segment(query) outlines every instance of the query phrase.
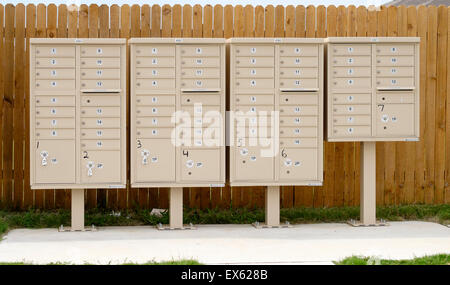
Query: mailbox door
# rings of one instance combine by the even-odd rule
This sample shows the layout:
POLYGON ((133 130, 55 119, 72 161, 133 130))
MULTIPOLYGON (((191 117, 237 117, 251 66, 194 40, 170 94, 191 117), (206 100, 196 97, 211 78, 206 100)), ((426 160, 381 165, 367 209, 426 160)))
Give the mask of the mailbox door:
POLYGON ((221 166, 220 149, 197 149, 181 148, 181 181, 210 181, 215 182, 220 180, 220 172, 221 166))
POLYGON ((415 117, 414 116, 414 104, 378 104, 377 108, 376 121, 376 133, 378 136, 387 137, 394 136, 392 137, 405 136, 414 136, 415 117))
POLYGON ((35 160, 35 182, 38 183, 52 184, 63 183, 75 183, 75 140, 42 140, 38 139, 34 142, 36 143, 35 160))
MULTIPOLYGON (((239 146, 235 147, 235 153, 233 154, 235 157, 235 179, 238 181, 272 181, 274 178, 274 157, 270 151, 268 151, 268 148, 257 146, 249 146, 239 146), (268 153, 264 153, 265 149, 268 153)), ((247 145, 248 143, 248 137, 247 140, 247 145)))
POLYGON ((318 162, 317 149, 308 149, 286 148, 280 148, 280 164, 279 171, 280 179, 287 180, 317 180, 318 168, 318 162))
POLYGON ((121 159, 120 151, 83 151, 81 158, 81 170, 80 168, 81 176, 81 183, 121 183, 121 164, 126 162, 122 162, 121 159))
POLYGON ((175 181, 175 148, 170 139, 137 139, 135 149, 135 178, 137 182, 160 182, 175 181))

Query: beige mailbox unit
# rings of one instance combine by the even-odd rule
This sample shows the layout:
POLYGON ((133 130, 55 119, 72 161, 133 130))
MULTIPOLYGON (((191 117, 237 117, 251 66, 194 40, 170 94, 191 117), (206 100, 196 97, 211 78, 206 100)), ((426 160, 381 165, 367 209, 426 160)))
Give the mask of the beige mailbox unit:
POLYGON ((197 38, 133 38, 129 40, 131 55, 131 178, 132 187, 170 187, 170 228, 184 228, 182 221, 182 187, 219 187, 225 184, 225 97, 226 93, 225 68, 225 39, 197 38))
POLYGON ((31 185, 32 189, 72 189, 72 230, 84 230, 84 189, 93 188, 124 188, 126 184, 126 41, 122 39, 35 39, 30 40, 30 145, 31 185))
POLYGON ((361 159, 362 174, 361 181, 361 224, 366 225, 376 224, 375 207, 376 202, 375 183, 375 141, 419 141, 419 50, 420 38, 412 37, 403 37, 389 38, 383 37, 367 38, 353 37, 345 38, 327 38, 327 139, 332 142, 353 141, 363 141, 361 159))
POLYGON ((266 194, 266 226, 279 226, 279 185, 322 185, 323 177, 323 78, 324 40, 309 38, 233 38, 229 40, 230 46, 230 108, 231 114, 229 123, 230 139, 230 186, 248 186, 255 185, 268 186, 266 194))

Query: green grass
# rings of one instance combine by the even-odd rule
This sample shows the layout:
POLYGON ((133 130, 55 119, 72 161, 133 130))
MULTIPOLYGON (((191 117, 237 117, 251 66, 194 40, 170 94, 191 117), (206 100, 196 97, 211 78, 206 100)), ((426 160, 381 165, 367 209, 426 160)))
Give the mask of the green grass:
MULTIPOLYGON (((192 260, 188 259, 186 260, 179 260, 163 261, 159 262, 151 261, 144 263, 125 263, 119 265, 203 265, 196 260, 192 260)), ((33 265, 33 263, 19 262, 9 262, 11 263, 5 262, 0 262, 0 265, 33 265)), ((45 265, 74 265, 70 263, 54 262, 56 263, 51 263, 45 265)), ((87 263, 83 265, 92 265, 94 264, 89 264, 87 263)))
MULTIPOLYGON (((48 211, 32 210, 22 212, 0 211, 0 236, 8 230, 16 228, 55 228, 61 225, 70 226, 70 211, 65 209, 48 211)), ((231 208, 227 209, 207 209, 203 210, 186 208, 184 212, 184 222, 196 224, 249 224, 256 221, 264 221, 264 209, 231 208)), ((164 212, 161 217, 150 215, 150 210, 129 210, 113 213, 109 210, 99 209, 87 210, 85 217, 86 225, 107 226, 127 226, 169 224, 168 212, 164 212)), ((345 222, 351 219, 359 219, 359 207, 311 208, 302 207, 281 209, 280 218, 282 222, 287 221, 293 224, 306 223, 339 222, 345 222)), ((390 221, 421 220, 441 223, 446 225, 450 223, 450 205, 406 205, 402 206, 377 207, 377 217, 390 221)))
POLYGON ((334 263, 338 265, 450 265, 450 254, 439 254, 437 255, 433 255, 404 260, 385 260, 387 259, 376 260, 375 258, 354 256, 346 258, 340 261, 334 263))

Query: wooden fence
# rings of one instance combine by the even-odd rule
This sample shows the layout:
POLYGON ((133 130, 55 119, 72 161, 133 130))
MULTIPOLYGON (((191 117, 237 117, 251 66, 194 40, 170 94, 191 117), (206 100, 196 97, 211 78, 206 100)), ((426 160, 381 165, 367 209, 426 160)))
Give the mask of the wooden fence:
MULTIPOLYGON (((420 72, 421 129, 419 142, 377 142, 377 205, 420 203, 433 204, 450 203, 450 71, 450 7, 441 6, 397 7, 384 7, 369 9, 365 7, 305 6, 217 6, 143 5, 111 5, 83 5, 79 7, 62 5, 12 5, 0 6, 0 152, 1 156, 0 205, 24 210, 30 207, 43 208, 68 208, 70 204, 70 190, 29 190, 29 154, 29 39, 34 37, 65 38, 81 37, 119 38, 142 37, 294 37, 359 36, 421 36, 420 72)), ((322 187, 282 187, 281 207, 311 206, 316 207, 347 206, 358 205, 360 196, 360 143, 324 143, 324 183, 322 187)), ((204 208, 213 207, 223 207, 264 206, 264 192, 262 187, 226 187, 219 189, 184 189, 184 202, 187 206, 204 208)), ((143 208, 168 207, 168 190, 163 188, 157 189, 130 189, 125 190, 86 190, 86 207, 130 208, 137 206, 143 208)))

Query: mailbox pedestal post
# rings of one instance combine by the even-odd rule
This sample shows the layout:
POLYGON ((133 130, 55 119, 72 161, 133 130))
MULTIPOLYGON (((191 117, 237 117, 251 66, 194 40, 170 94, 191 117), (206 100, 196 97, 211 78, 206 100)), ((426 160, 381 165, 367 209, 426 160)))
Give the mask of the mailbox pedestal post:
POLYGON ((266 197, 265 204, 266 208, 265 217, 265 222, 267 227, 276 227, 280 226, 280 187, 278 186, 268 186, 266 189, 266 197))
POLYGON ((181 187, 172 187, 174 188, 170 188, 170 205, 169 214, 170 224, 170 228, 175 229, 179 228, 177 229, 183 228, 183 188, 181 187))
POLYGON ((376 224, 376 142, 361 142, 361 148, 360 163, 361 169, 360 192, 360 214, 361 224, 366 225, 372 225, 376 224))
POLYGON ((85 222, 84 217, 84 189, 72 189, 71 192, 71 231, 84 231, 85 227, 84 226, 85 222))

